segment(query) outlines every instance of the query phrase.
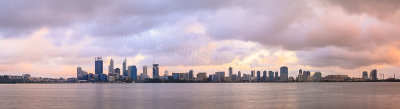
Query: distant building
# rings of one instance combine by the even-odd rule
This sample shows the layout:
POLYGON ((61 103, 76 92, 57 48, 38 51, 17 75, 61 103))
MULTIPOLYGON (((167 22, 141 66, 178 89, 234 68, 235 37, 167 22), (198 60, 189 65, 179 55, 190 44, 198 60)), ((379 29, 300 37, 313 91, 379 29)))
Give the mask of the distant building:
POLYGON ((258 82, 261 81, 261 76, 260 71, 257 71, 257 80, 258 82))
POLYGON ((321 81, 322 77, 321 76, 321 72, 315 72, 313 76, 313 80, 316 81, 321 81))
POLYGON ((153 79, 159 79, 159 64, 153 64, 153 79))
POLYGON ((246 81, 250 82, 251 80, 251 75, 247 74, 243 74, 243 81, 246 81))
POLYGON ((77 67, 77 80, 87 80, 87 72, 83 70, 82 69, 81 67, 77 67), (86 77, 86 78, 85 79, 85 77, 86 77))
POLYGON ((240 71, 238 71, 238 76, 239 82, 242 78, 242 76, 240 71))
POLYGON ((202 80, 207 79, 207 73, 205 72, 199 72, 197 75, 197 80, 202 80))
POLYGON ((126 57, 125 60, 123 62, 123 67, 122 65, 123 68, 122 69, 123 75, 127 77, 128 75, 128 73, 126 64, 127 62, 126 61, 126 57))
POLYGON ((267 72, 269 73, 269 79, 267 80, 272 81, 274 80, 274 72, 272 71, 267 72))
POLYGON ((114 62, 112 58, 111 57, 109 68, 108 67, 109 71, 109 75, 108 73, 109 76, 113 76, 115 72, 114 67, 114 62))
POLYGON ((362 78, 365 79, 363 80, 368 79, 368 72, 367 71, 363 71, 362 74, 362 78))
POLYGON ((288 67, 284 66, 280 68, 280 72, 281 76, 280 75, 280 80, 284 81, 288 81, 288 67))
POLYGON ((229 67, 229 77, 232 77, 233 71, 232 67, 229 67))
POLYGON ((350 80, 350 77, 347 75, 329 75, 325 77, 324 80, 327 81, 331 81, 335 82, 336 81, 337 82, 350 80))
POLYGON ((223 81, 225 76, 225 72, 215 72, 215 75, 220 75, 217 77, 220 77, 220 81, 223 81))
POLYGON ((190 70, 189 73, 189 79, 193 79, 193 70, 190 70))
POLYGON ((147 75, 147 66, 145 64, 143 67, 143 74, 146 75, 147 75))
MULTIPOLYGON (((215 75, 212 75, 212 81, 215 82, 221 82, 222 80, 221 79, 221 75, 217 74, 213 74, 215 75)), ((222 78, 223 78, 223 77, 222 76, 222 78)))
POLYGON ((97 75, 103 74, 103 61, 101 57, 96 57, 95 60, 95 74, 99 74, 97 75))
POLYGON ((130 73, 128 74, 130 79, 134 81, 138 80, 137 79, 137 67, 135 65, 129 66, 128 72, 130 73))
POLYGON ((280 78, 277 71, 275 73, 275 80, 279 80, 280 78))
POLYGON ((262 81, 266 81, 267 79, 267 71, 264 70, 263 72, 262 81))
POLYGON ((251 72, 251 77, 255 77, 255 71, 253 69, 251 72))
POLYGON ((370 72, 370 76, 371 80, 378 80, 377 76, 377 72, 378 73, 376 69, 375 69, 370 72))

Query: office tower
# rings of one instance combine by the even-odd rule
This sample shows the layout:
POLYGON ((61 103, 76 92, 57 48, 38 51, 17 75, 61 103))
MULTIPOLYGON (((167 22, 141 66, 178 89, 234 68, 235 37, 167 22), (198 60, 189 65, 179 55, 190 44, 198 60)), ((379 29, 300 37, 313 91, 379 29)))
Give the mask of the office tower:
POLYGON ((229 67, 229 77, 232 77, 233 70, 232 67, 229 67))
POLYGON ((190 70, 189 73, 189 79, 193 79, 193 70, 190 70))
POLYGON ((378 80, 377 75, 377 70, 375 69, 370 72, 370 76, 371 80, 378 80))
POLYGON ((114 75, 115 72, 114 67, 114 62, 112 58, 111 58, 109 67, 108 68, 109 70, 108 75, 110 76, 114 75))
POLYGON ((280 80, 284 81, 288 81, 288 67, 284 66, 280 68, 280 80))
POLYGON ((147 66, 145 66, 147 65, 143 66, 143 74, 146 75, 147 75, 147 66))
POLYGON ((367 71, 363 71, 362 74, 362 78, 364 79, 368 79, 368 72, 367 71))
POLYGON ((275 73, 275 80, 279 80, 279 76, 277 70, 275 73))
POLYGON ((219 75, 217 76, 221 79, 218 80, 223 81, 225 76, 225 72, 215 72, 215 75, 212 76, 219 75))
POLYGON ((128 74, 130 79, 134 81, 138 80, 137 79, 137 67, 134 65, 131 66, 130 65, 128 69, 129 73, 130 74, 128 74))
POLYGON ((258 72, 257 70, 257 81, 261 81, 260 75, 261 75, 259 70, 258 72))
POLYGON ((321 81, 322 77, 321 76, 321 72, 315 72, 313 76, 313 80, 319 82, 317 81, 321 81))
POLYGON ((103 61, 101 57, 96 57, 95 60, 95 74, 99 74, 97 75, 103 74, 103 61))
POLYGON ((267 79, 267 71, 264 70, 263 72, 262 81, 266 81, 267 79))
POLYGON ((123 64, 122 68, 123 66, 122 71, 124 76, 128 76, 127 68, 126 63, 126 57, 124 61, 123 60, 123 64))
POLYGON ((159 79, 159 64, 153 64, 153 79, 159 79))
POLYGON ((271 81, 274 80, 274 72, 273 71, 269 71, 269 79, 267 80, 271 81))
POLYGON ((255 77, 255 71, 253 69, 251 72, 251 77, 255 77))
POLYGON ((81 67, 77 67, 77 80, 87 80, 84 78, 87 74, 87 72, 83 71, 81 67))
POLYGON ((241 73, 242 72, 238 71, 238 79, 241 80, 242 76, 241 77, 241 73))

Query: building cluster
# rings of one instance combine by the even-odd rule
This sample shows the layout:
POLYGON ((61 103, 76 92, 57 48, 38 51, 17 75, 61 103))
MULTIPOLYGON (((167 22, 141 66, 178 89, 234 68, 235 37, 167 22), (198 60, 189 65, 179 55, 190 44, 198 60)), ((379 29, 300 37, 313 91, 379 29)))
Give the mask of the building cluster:
POLYGON ((367 71, 362 72, 362 78, 351 78, 347 75, 329 75, 322 77, 322 72, 314 72, 312 75, 310 71, 300 69, 296 78, 289 76, 289 71, 288 67, 284 66, 280 67, 280 71, 260 71, 252 70, 249 74, 245 74, 239 71, 235 74, 232 67, 228 67, 228 75, 226 75, 225 71, 219 71, 209 75, 205 72, 199 72, 195 76, 193 70, 183 73, 172 73, 170 76, 168 70, 165 71, 164 75, 160 76, 159 73, 159 65, 153 63, 152 69, 153 77, 151 78, 147 75, 148 71, 147 66, 143 66, 143 70, 142 73, 138 74, 138 67, 134 65, 127 66, 126 58, 122 64, 122 69, 118 68, 114 68, 114 62, 112 58, 108 67, 108 74, 103 73, 103 61, 101 57, 95 57, 95 74, 85 72, 81 67, 77 67, 77 76, 76 80, 79 82, 134 82, 144 82, 147 80, 160 80, 161 82, 170 81, 174 81, 207 82, 319 82, 323 81, 327 82, 352 81, 373 81, 377 80, 377 70, 372 70, 369 75, 367 71))
MULTIPOLYGON (((81 67, 77 67, 77 81, 80 82, 112 82, 110 83, 119 82, 129 82, 141 80, 146 80, 151 78, 147 75, 147 66, 143 66, 143 72, 138 75, 138 69, 136 65, 127 66, 127 60, 125 59, 122 64, 122 70, 119 68, 114 68, 114 63, 113 59, 110 60, 110 64, 108 67, 108 74, 104 73, 103 70, 103 61, 101 57, 96 57, 95 60, 95 73, 89 73, 83 70, 82 69, 81 67)), ((153 79, 160 79, 159 72, 159 65, 157 64, 153 64, 153 79)))

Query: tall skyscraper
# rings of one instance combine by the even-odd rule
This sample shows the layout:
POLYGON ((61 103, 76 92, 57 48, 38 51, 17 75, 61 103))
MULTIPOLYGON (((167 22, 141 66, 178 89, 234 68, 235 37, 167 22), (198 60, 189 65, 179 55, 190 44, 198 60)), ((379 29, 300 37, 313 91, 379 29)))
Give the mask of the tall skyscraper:
POLYGON ((279 76, 277 70, 275 73, 275 80, 279 80, 279 76))
POLYGON ((241 80, 242 76, 241 77, 241 73, 242 72, 238 71, 238 79, 241 80))
POLYGON ((143 74, 146 75, 147 75, 147 66, 145 64, 143 67, 143 74))
POLYGON ((115 72, 114 67, 114 62, 112 58, 111 57, 109 68, 108 66, 109 72, 109 76, 113 76, 115 72))
POLYGON ((370 76, 371 80, 378 80, 377 75, 377 70, 375 69, 370 72, 370 76))
POLYGON ((137 67, 134 65, 130 66, 129 66, 128 72, 129 70, 129 78, 134 81, 138 80, 137 79, 137 67))
POLYGON ((251 72, 251 77, 255 77, 255 71, 253 69, 251 72))
POLYGON ((260 74, 261 76, 260 71, 257 71, 257 81, 261 81, 261 80, 260 76, 261 78, 260 74))
POLYGON ((122 67, 123 72, 122 70, 124 76, 128 76, 128 73, 126 63, 126 57, 125 60, 123 62, 123 67, 122 65, 123 69, 122 67))
POLYGON ((193 70, 190 70, 189 73, 189 79, 193 79, 193 70))
POLYGON ((233 71, 232 67, 229 67, 229 77, 232 77, 233 71))
POLYGON ((153 64, 153 79, 159 79, 159 64, 153 64))
POLYGON ((96 57, 95 60, 95 74, 99 74, 97 75, 103 74, 103 61, 101 57, 96 57))
POLYGON ((363 71, 362 74, 362 78, 364 79, 368 79, 368 72, 367 71, 363 71))
POLYGON ((281 76, 280 74, 280 80, 284 81, 288 81, 288 67, 284 66, 280 68, 280 72, 281 76))
POLYGON ((271 81, 274 80, 274 72, 272 71, 267 72, 269 73, 269 79, 267 80, 271 81))

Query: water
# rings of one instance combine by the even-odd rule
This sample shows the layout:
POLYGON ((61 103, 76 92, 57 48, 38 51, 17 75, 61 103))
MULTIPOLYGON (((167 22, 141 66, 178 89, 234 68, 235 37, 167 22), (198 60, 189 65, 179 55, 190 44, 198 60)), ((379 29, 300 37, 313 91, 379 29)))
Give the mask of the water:
POLYGON ((161 109, 185 109, 189 108, 198 109, 208 109, 212 108, 217 109, 241 109, 246 108, 253 109, 268 108, 272 109, 287 108, 312 109, 326 108, 341 109, 380 108, 380 109, 389 108, 395 109, 400 107, 400 83, 380 82, 382 83, 223 83, 219 84, 215 83, 206 83, 202 84, 198 83, 157 83, 153 84, 147 83, 125 84, 0 84, 0 105, 1 109, 29 108, 34 109, 64 108, 69 109, 85 108, 92 109, 161 109))

